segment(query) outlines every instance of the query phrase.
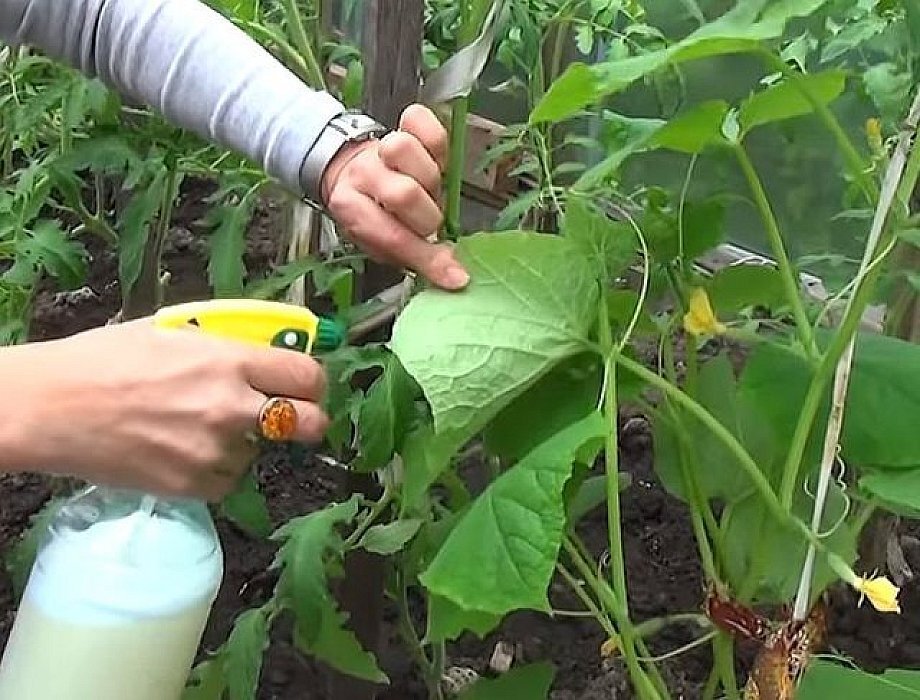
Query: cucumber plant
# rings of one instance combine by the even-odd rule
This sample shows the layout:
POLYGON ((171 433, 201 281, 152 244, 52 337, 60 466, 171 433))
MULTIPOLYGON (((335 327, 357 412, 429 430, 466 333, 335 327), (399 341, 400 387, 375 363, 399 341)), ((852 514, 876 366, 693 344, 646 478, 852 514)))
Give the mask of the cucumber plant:
MULTIPOLYGON (((713 666, 702 697, 827 698, 863 683, 867 696, 884 698, 893 686, 920 688, 916 672, 894 670, 879 678, 817 654, 824 643, 824 592, 838 584, 852 586, 881 612, 899 612, 898 589, 882 574, 859 569, 856 542, 875 512, 916 515, 920 446, 911 419, 920 407, 920 351, 907 341, 859 330, 865 310, 894 285, 912 284, 911 269, 889 265, 893 249, 916 245, 917 215, 909 206, 920 169, 920 149, 913 148, 918 114, 909 92, 918 78, 917 9, 910 1, 741 0, 719 15, 705 4, 682 3, 697 28, 676 39, 656 28, 642 3, 509 1, 517 23, 505 24, 498 37, 497 59, 524 73, 529 116, 499 149, 518 149, 535 189, 509 208, 497 231, 460 232, 457 216, 467 94, 454 103, 449 229, 473 278, 468 290, 454 295, 418 286, 385 343, 340 349, 324 359, 331 378, 329 449, 352 469, 375 474, 384 488, 376 501, 357 495, 288 521, 275 531, 277 584, 268 600, 239 616, 228 639, 192 673, 187 699, 254 698, 273 622, 289 612, 297 648, 344 673, 382 684, 388 680, 374 655, 361 647, 330 591, 347 553, 362 549, 388 557, 388 596, 397 611, 397 629, 432 698, 442 698, 449 645, 465 634, 485 636, 516 610, 555 613, 551 582, 568 586, 607 638, 597 654, 623 662, 639 699, 672 696, 650 647, 662 629, 692 616, 701 632, 694 645, 710 645, 713 666), (619 415, 625 405, 641 411, 651 425, 658 479, 687 506, 706 585, 699 610, 635 620, 629 593, 640 585, 625 567, 620 497, 630 483, 619 462, 619 415), (847 185, 840 218, 860 223, 863 250, 827 301, 805 295, 792 245, 798 236, 776 212, 777 183, 764 179, 754 146, 759 135, 805 120, 823 130, 834 151, 824 156, 847 185), (729 200, 725 188, 702 194, 692 186, 697 163, 728 163, 763 231, 773 264, 742 263, 705 275, 695 262, 726 239, 729 200), (723 57, 754 62, 758 74, 744 94, 652 103, 657 111, 629 115, 618 101, 626 91, 650 85, 658 97, 700 62, 723 57), (641 159, 666 152, 686 159, 687 173, 679 185, 630 184, 627 168, 641 159), (838 101, 861 99, 873 108, 865 135, 850 133, 833 112, 838 101), (608 534, 602 552, 585 544, 583 518, 602 509, 608 534), (755 641, 759 652, 747 678, 736 677, 737 640, 755 641), (490 479, 475 490, 465 473, 470 454, 479 454, 490 479), (600 144, 603 157, 583 168, 565 148, 600 144), (379 376, 366 393, 352 391, 350 379, 369 369, 379 376), (594 63, 559 61, 570 42, 594 63), (586 116, 597 127, 589 140, 572 134, 586 116)), ((0 212, 18 212, 12 241, 44 240, 38 211, 45 205, 75 218, 75 234, 55 233, 55 246, 1 247, 16 264, 30 259, 62 278, 62 261, 80 260, 79 234, 96 233, 120 248, 123 282, 140 280, 146 250, 156 253, 180 179, 192 175, 218 180, 211 277, 215 293, 277 295, 304 270, 324 276, 344 311, 352 296, 338 275, 310 260, 295 262, 270 279, 246 286, 241 243, 248 212, 268 185, 260 172, 118 104, 100 87, 61 73, 85 94, 79 110, 42 72, 4 87, 2 106, 25 120, 45 102, 29 137, 0 151, 11 187, 0 212), (126 210, 112 204, 111 192, 130 192, 126 210), (61 118, 70 129, 48 129, 61 118)), ((308 79, 327 46, 301 31, 297 3, 214 2, 308 79)), ((428 56, 435 64, 476 40, 491 6, 470 0, 459 7, 430 2, 428 56)), ((555 670, 541 661, 465 689, 466 697, 548 697, 555 670)), ((34 56, 15 56, 15 71, 29 71, 34 56)), ((253 530, 266 531, 268 522, 258 504, 253 530)), ((31 298, 36 278, 28 277, 17 292, 31 298)))

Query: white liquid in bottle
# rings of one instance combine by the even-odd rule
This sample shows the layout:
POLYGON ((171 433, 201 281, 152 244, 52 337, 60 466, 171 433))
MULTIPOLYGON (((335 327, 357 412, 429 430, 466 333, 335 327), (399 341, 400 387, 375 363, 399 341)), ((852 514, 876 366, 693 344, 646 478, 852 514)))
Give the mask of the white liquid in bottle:
POLYGON ((0 700, 179 700, 223 573, 223 554, 204 506, 187 518, 189 506, 159 502, 153 514, 129 507, 114 517, 97 509, 96 517, 78 516, 93 523, 81 528, 53 526, 51 537, 40 553, 31 574, 0 668, 0 700))

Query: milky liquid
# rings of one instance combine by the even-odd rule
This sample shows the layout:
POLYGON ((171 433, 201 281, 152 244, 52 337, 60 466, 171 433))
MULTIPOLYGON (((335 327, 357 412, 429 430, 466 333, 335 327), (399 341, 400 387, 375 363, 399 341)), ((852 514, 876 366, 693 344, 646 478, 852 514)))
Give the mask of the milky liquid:
POLYGON ((181 522, 134 513, 125 518, 100 522, 85 530, 54 538, 41 552, 30 577, 0 669, 0 700, 180 700, 222 573, 222 552, 212 537, 181 522))

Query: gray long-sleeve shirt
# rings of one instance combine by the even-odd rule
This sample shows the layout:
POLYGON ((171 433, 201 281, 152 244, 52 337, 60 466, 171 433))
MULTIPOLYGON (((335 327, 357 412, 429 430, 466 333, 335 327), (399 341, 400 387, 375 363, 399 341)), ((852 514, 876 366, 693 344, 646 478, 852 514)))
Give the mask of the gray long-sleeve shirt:
POLYGON ((329 94, 311 90, 240 29, 198 0, 0 0, 0 40, 13 45, 30 45, 101 80, 126 97, 146 104, 162 113, 171 122, 260 163, 266 171, 292 189, 316 200, 319 186, 315 173, 322 173, 326 164, 313 161, 330 157, 324 148, 314 148, 328 123, 345 108, 329 94))

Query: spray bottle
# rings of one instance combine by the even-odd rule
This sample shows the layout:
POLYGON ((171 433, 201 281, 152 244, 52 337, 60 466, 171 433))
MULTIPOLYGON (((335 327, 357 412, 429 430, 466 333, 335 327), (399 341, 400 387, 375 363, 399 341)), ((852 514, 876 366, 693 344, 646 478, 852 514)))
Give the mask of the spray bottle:
MULTIPOLYGON (((66 501, 55 514, 39 548, 0 667, 0 700, 180 700, 223 575, 223 551, 206 503, 193 500, 160 497, 132 491, 91 486, 66 501)), ((302 307, 275 302, 248 300, 216 300, 166 307, 153 316, 156 326, 166 329, 190 328, 230 339, 306 352, 335 349, 343 337, 336 324, 302 307)))

